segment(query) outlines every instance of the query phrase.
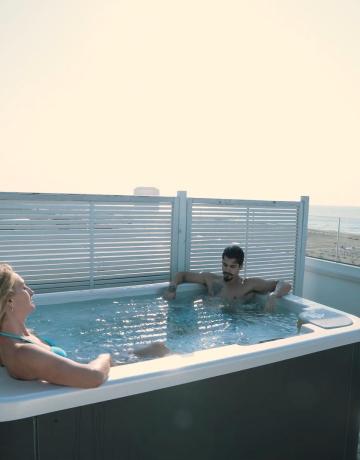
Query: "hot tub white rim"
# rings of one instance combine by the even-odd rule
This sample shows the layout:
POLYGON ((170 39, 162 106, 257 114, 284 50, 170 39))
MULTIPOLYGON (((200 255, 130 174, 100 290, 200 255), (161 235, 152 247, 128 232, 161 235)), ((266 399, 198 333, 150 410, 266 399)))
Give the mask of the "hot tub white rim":
MULTIPOLYGON (((305 325, 310 333, 253 345, 232 345, 199 351, 188 355, 170 356, 154 360, 112 367, 108 382, 98 388, 87 390, 59 387, 38 382, 18 382, 7 376, 5 369, 0 369, 0 384, 2 391, 0 397, 0 422, 15 420, 93 403, 101 402, 159 389, 244 370, 289 359, 324 350, 354 343, 360 342, 360 318, 344 313, 353 320, 353 325, 340 328, 324 330, 312 325, 305 325)), ((303 308, 313 308, 315 303, 290 295, 284 299, 284 303, 303 308)), ((110 295, 129 292, 128 288, 108 288, 106 293, 110 295)), ((162 289, 167 283, 145 286, 147 291, 155 288, 162 289)), ((194 285, 182 286, 182 290, 194 290, 194 285)), ((139 295, 138 285, 129 290, 139 295)), ((85 298, 90 292, 86 292, 75 296, 85 298)), ((102 298, 100 290, 96 290, 98 298, 102 298)), ((50 295, 56 300, 58 293, 50 295)), ((72 292, 66 294, 73 300, 72 292)), ((45 296, 49 297, 49 294, 39 294, 45 296)), ((74 291, 75 295, 80 291, 74 291)))

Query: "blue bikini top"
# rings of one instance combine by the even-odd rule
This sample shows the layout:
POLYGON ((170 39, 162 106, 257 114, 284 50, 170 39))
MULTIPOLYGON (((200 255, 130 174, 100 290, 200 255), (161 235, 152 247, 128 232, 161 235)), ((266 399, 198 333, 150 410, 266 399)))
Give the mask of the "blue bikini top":
MULTIPOLYGON (((44 343, 50 346, 50 350, 54 353, 60 356, 66 357, 67 355, 66 351, 59 347, 54 345, 53 341, 47 338, 40 338, 44 343)), ((25 337, 10 333, 4 332, 0 332, 0 336, 2 336, 10 338, 16 340, 20 340, 24 342, 33 344, 38 345, 38 344, 25 337)))

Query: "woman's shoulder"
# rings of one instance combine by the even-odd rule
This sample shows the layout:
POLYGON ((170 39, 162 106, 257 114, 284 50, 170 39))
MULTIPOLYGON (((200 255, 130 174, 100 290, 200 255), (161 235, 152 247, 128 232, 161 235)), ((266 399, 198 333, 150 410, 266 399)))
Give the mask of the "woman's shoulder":
POLYGON ((37 378, 37 372, 38 368, 46 367, 50 364, 49 361, 52 357, 52 353, 45 349, 43 349, 35 344, 20 342, 14 342, 13 346, 7 352, 3 358, 3 363, 11 376, 17 379, 32 380, 37 378))
POLYGON ((26 367, 27 360, 25 355, 27 354, 26 349, 26 344, 19 342, 9 341, 5 344, 2 344, 1 351, 1 357, 2 365, 5 366, 10 376, 17 379, 21 378, 21 372, 24 367, 24 362, 26 367))
POLYGON ((7 367, 9 362, 11 365, 13 361, 15 363, 21 362, 21 365, 26 365, 30 363, 32 359, 38 359, 40 355, 49 355, 53 354, 45 348, 39 347, 36 343, 21 342, 17 342, 13 341, 8 343, 2 354, 4 363, 7 367))

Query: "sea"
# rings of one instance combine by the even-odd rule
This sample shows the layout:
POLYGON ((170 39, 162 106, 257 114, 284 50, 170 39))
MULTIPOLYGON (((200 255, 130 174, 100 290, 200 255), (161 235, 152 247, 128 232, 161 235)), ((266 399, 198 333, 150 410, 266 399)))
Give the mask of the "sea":
POLYGON ((360 207, 355 207, 345 206, 341 207, 337 206, 332 206, 310 205, 309 212, 308 229, 337 231, 340 229, 340 232, 360 235, 360 207))

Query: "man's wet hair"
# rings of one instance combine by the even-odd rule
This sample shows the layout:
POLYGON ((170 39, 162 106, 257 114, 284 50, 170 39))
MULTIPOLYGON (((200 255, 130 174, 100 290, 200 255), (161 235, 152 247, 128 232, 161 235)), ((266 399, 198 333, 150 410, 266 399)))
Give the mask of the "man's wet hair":
POLYGON ((238 261, 239 266, 242 266, 244 259, 244 252, 241 247, 240 247, 236 245, 232 245, 225 248, 222 255, 222 258, 226 257, 232 259, 236 259, 237 263, 238 261))

